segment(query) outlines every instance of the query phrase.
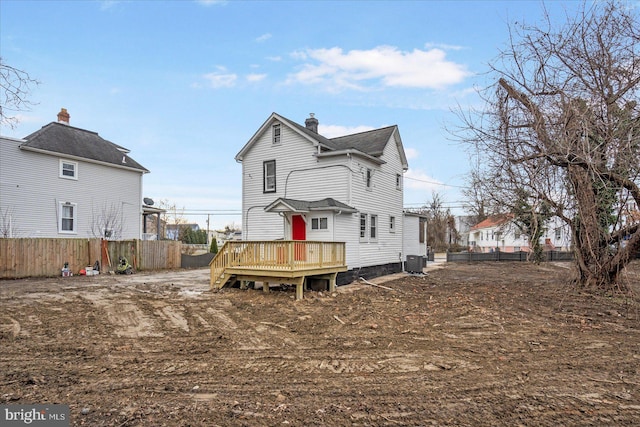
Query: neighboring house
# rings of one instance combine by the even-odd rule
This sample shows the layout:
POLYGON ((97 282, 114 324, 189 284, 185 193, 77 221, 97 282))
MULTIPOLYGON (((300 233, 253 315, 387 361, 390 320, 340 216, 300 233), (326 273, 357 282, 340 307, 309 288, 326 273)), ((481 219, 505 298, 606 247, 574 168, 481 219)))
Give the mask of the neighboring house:
POLYGON ((129 150, 104 139, 95 132, 70 126, 68 112, 63 108, 58 115, 58 122, 50 123, 23 139, 0 137, 0 237, 86 238, 103 237, 114 239, 140 239, 142 234, 142 179, 147 170, 129 156, 129 150))
POLYGON ((408 236, 404 233, 403 198, 403 173, 409 168, 397 125, 330 139, 318 134, 318 121, 312 114, 302 126, 273 112, 235 157, 242 165, 242 227, 244 240, 305 240, 346 242, 346 261, 352 277, 364 269, 372 276, 401 270, 407 255, 424 255, 427 251, 417 243, 420 236, 408 236), (421 253, 408 253, 407 249, 421 253))
POLYGON ((193 231, 198 231, 201 229, 197 223, 182 223, 180 224, 166 224, 165 229, 165 237, 170 240, 180 240, 180 230, 185 228, 189 228, 193 231))
MULTIPOLYGON (((516 252, 520 251, 527 252, 531 250, 530 243, 528 237, 522 233, 513 220, 514 216, 511 214, 493 215, 470 228, 469 233, 469 246, 471 251, 480 252, 492 252, 496 251, 507 252, 516 252)), ((568 227, 557 218, 553 218, 546 223, 544 233, 539 242, 544 245, 544 250, 563 250, 565 251, 570 249, 570 233, 568 227)))

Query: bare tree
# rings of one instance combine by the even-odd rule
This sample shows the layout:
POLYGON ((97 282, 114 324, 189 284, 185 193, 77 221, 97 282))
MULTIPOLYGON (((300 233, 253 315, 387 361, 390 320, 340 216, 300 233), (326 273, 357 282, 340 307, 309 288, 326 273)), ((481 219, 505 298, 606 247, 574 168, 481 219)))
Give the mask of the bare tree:
POLYGON ((158 206, 166 211, 161 215, 161 227, 165 228, 161 232, 161 236, 170 237, 166 235, 168 229, 172 230, 173 235, 171 236, 173 240, 181 240, 181 225, 188 223, 184 216, 185 208, 178 208, 176 204, 166 199, 161 199, 158 206))
POLYGON ((7 207, 0 211, 0 238, 14 238, 18 237, 18 230, 14 219, 15 215, 12 207, 7 207))
POLYGON ((121 205, 113 203, 109 205, 105 204, 98 208, 93 207, 92 223, 91 227, 93 236, 97 238, 102 238, 108 240, 118 240, 122 237, 123 225, 123 214, 121 205))
MULTIPOLYGON (((449 208, 444 208, 444 201, 441 195, 437 192, 433 192, 431 201, 421 208, 417 209, 416 212, 426 217, 428 230, 427 239, 427 245, 437 251, 445 251, 458 244, 460 236, 456 229, 455 220, 449 208)), ((422 226, 419 231, 422 234, 422 226)), ((421 235, 421 242, 423 238, 421 235)))
POLYGON ((640 226, 638 222, 626 224, 619 220, 623 202, 631 199, 640 206, 640 110, 637 103, 640 90, 640 23, 635 11, 624 3, 610 0, 604 2, 584 3, 576 16, 567 18, 564 24, 556 25, 547 13, 545 25, 534 26, 518 23, 512 25, 509 45, 490 66, 496 83, 481 93, 487 105, 480 111, 458 111, 463 123, 458 136, 482 156, 483 176, 491 181, 494 197, 506 206, 515 206, 520 190, 530 195, 531 205, 544 201, 552 214, 564 220, 572 229, 578 284, 598 291, 627 290, 619 278, 632 253, 640 249, 640 226))
POLYGON ((16 112, 28 110, 32 103, 27 98, 30 92, 31 86, 39 84, 39 82, 31 77, 27 72, 13 67, 5 63, 0 56, 0 124, 6 124, 13 128, 18 121, 15 116, 16 112))

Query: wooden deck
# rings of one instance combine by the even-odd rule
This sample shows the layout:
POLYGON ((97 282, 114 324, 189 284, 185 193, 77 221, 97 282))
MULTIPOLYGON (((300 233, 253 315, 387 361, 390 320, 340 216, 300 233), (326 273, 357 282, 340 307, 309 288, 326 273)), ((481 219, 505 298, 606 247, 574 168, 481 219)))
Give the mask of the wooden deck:
POLYGON ((338 273, 347 270, 344 242, 297 241, 277 240, 279 241, 227 241, 210 264, 211 275, 210 280, 211 289, 220 289, 232 283, 240 282, 242 288, 249 282, 262 282, 264 291, 268 291, 270 283, 296 285, 296 299, 302 299, 305 282, 306 278, 328 279, 330 291, 335 289, 336 277, 338 273))

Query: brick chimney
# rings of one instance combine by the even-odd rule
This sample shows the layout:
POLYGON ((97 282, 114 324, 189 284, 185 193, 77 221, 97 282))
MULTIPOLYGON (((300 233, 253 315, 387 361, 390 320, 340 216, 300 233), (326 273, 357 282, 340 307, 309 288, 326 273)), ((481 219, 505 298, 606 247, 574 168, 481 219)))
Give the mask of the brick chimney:
POLYGON ((310 113, 310 117, 305 120, 305 124, 306 128, 313 132, 317 134, 318 132, 318 120, 314 117, 315 115, 314 113, 310 113))
POLYGON ((69 124, 70 116, 66 109, 67 108, 61 108, 61 111, 58 113, 57 118, 59 123, 62 123, 69 124))

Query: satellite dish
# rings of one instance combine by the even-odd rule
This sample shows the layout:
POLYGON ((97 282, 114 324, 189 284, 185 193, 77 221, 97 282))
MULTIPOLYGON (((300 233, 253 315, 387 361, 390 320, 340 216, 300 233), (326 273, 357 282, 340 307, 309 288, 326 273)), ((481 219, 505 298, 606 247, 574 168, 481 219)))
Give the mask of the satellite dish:
POLYGON ((143 200, 144 204, 148 206, 152 206, 154 203, 153 199, 149 198, 144 198, 143 200))

